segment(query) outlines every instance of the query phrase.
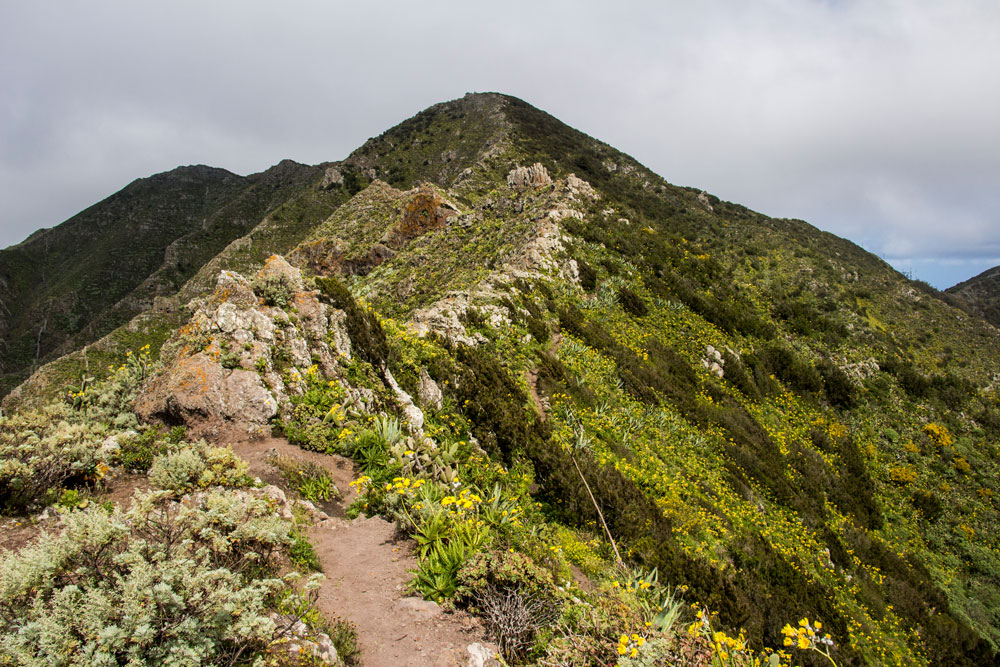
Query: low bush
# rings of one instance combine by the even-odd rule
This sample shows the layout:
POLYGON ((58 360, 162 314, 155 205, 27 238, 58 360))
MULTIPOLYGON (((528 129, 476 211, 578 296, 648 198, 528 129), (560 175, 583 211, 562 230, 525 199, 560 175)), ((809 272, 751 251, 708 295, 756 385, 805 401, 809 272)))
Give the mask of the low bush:
POLYGON ((0 663, 24 665, 108 665, 131 664, 229 665, 262 655, 284 637, 297 619, 277 616, 269 611, 279 597, 296 596, 287 582, 274 576, 277 553, 289 544, 289 523, 277 517, 266 500, 212 490, 193 503, 176 503, 156 491, 141 496, 129 512, 92 507, 64 515, 65 529, 59 536, 46 535, 35 545, 0 560, 0 663))
POLYGON ((107 427, 82 420, 67 420, 64 411, 55 406, 44 411, 20 413, 10 417, 0 417, 0 510, 4 513, 19 513, 54 501, 61 494, 62 486, 79 486, 95 481, 100 460, 98 454, 100 444, 108 433, 107 427))
POLYGON ((267 461, 279 470, 281 474, 291 487, 304 499, 314 503, 327 502, 334 498, 340 498, 341 494, 328 471, 317 464, 283 456, 270 456, 267 461))
POLYGON ((203 441, 192 443, 181 443, 172 451, 155 459, 149 471, 150 482, 156 488, 181 494, 197 489, 202 489, 214 486, 231 487, 245 486, 252 481, 247 474, 248 464, 234 454, 230 447, 211 446, 203 441))

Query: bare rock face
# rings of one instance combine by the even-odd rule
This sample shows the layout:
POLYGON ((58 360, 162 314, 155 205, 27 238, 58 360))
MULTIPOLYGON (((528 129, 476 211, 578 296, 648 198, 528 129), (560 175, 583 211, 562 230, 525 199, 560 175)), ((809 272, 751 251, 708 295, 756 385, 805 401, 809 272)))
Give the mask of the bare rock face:
POLYGON ((444 198, 432 187, 425 185, 420 187, 410 200, 405 204, 400 218, 388 232, 383 240, 389 248, 399 248, 407 241, 434 229, 439 229, 444 227, 451 221, 458 218, 460 213, 456 206, 444 198))
POLYGON ((266 427, 270 418, 277 414, 277 403, 256 373, 240 369, 227 370, 207 354, 201 352, 192 356, 182 357, 165 372, 155 377, 137 397, 135 405, 136 413, 144 420, 175 424, 184 423, 205 434, 213 434, 224 428, 234 427, 248 433, 257 433, 266 427))
POLYGON ((344 177, 340 169, 335 166, 331 166, 325 170, 324 176, 320 184, 320 189, 330 189, 336 186, 344 183, 344 177))
POLYGON ((574 174, 569 174, 566 179, 566 185, 571 198, 575 199, 577 198, 598 199, 599 195, 587 181, 579 178, 574 174))
POLYGON ((174 351, 161 371, 149 379, 136 399, 135 410, 143 420, 187 425, 197 433, 212 437, 224 431, 252 435, 267 434, 269 421, 283 408, 290 408, 290 396, 303 391, 302 377, 314 363, 326 376, 337 376, 339 359, 349 359, 352 351, 344 313, 320 301, 317 292, 304 290, 300 272, 280 257, 271 257, 252 284, 240 275, 226 270, 220 274, 214 294, 194 304, 197 311, 169 344, 174 351), (288 290, 288 306, 296 310, 294 321, 282 308, 264 305, 252 286, 278 283, 288 290))
POLYGON ((510 171, 507 177, 508 186, 513 188, 524 189, 544 186, 553 183, 545 167, 540 163, 536 163, 529 167, 517 167, 510 171))
POLYGON ((715 375, 720 379, 724 377, 724 366, 725 362, 721 352, 711 345, 706 346, 706 353, 702 360, 702 364, 707 370, 715 375))

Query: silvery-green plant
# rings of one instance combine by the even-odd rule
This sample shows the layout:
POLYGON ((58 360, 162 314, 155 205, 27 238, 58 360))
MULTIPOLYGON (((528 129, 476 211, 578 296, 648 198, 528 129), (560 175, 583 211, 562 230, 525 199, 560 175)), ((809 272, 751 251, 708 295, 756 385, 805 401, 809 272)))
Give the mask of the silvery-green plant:
POLYGON ((275 554, 290 543, 290 523, 275 516, 269 503, 251 494, 217 490, 205 492, 182 503, 174 501, 168 492, 154 491, 138 496, 131 510, 107 512, 98 506, 65 515, 65 529, 58 535, 44 535, 35 545, 0 559, 0 663, 27 665, 108 665, 135 664, 215 665, 251 662, 287 635, 289 623, 270 609, 277 599, 296 594, 288 582, 276 577, 275 554))

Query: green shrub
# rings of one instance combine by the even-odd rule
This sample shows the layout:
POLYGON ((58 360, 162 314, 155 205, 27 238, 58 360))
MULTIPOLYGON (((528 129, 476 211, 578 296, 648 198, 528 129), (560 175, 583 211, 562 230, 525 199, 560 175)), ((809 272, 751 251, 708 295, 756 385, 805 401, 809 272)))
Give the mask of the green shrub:
POLYGON ((287 278, 283 276, 268 275, 263 277, 256 277, 253 281, 251 285, 256 295, 263 300, 266 305, 282 308, 286 308, 291 301, 293 291, 293 287, 287 278))
POLYGON ((287 583, 273 576, 276 554, 289 543, 289 523, 277 518, 266 500, 241 498, 232 493, 208 492, 195 506, 165 501, 162 492, 142 495, 127 513, 94 507, 65 515, 65 530, 58 536, 46 535, 35 545, 0 560, 0 663, 24 665, 103 665, 136 664, 226 665, 264 653, 283 633, 268 608, 279 594, 293 595, 287 583))
POLYGON ((326 502, 334 498, 340 498, 341 495, 328 471, 315 463, 301 461, 290 457, 278 456, 273 456, 268 459, 269 463, 277 468, 288 483, 301 497, 313 503, 326 502))
POLYGON ((118 459, 123 468, 131 472, 143 472, 148 471, 156 457, 166 452, 166 445, 161 441, 159 432, 155 429, 148 429, 139 434, 121 438, 119 445, 118 459))
POLYGON ((77 486, 94 482, 100 444, 108 433, 107 427, 82 420, 66 421, 65 413, 56 405, 44 411, 22 413, 9 417, 0 417, 0 511, 6 513, 21 512, 55 501, 64 485, 77 486))
POLYGON ((250 484, 252 480, 247 474, 248 464, 234 454, 230 447, 211 446, 203 441, 188 444, 183 443, 175 450, 154 460, 149 472, 150 483, 156 488, 182 494, 200 488, 206 488, 211 486, 240 487, 250 484))
POLYGON ((345 286, 335 278, 318 278, 317 282, 324 300, 335 307, 344 311, 347 316, 346 326, 354 351, 364 360, 376 368, 383 368, 389 360, 389 347, 385 333, 374 312, 359 305, 345 286))
POLYGON ((307 538, 294 530, 290 535, 293 541, 288 550, 289 559, 297 568, 318 572, 322 572, 322 567, 313 545, 309 542, 307 538))
POLYGON ((489 637, 497 643, 504 658, 509 662, 517 663, 527 657, 534 645, 536 636, 545 630, 559 615, 559 605, 554 595, 555 591, 550 572, 538 567, 529 557, 517 552, 497 551, 476 554, 459 570, 458 577, 460 594, 484 620, 489 637))

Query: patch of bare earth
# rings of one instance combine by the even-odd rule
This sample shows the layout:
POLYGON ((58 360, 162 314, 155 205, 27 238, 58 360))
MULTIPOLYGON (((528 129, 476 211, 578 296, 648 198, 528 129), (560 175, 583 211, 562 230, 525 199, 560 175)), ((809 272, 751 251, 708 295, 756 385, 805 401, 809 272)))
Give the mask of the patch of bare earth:
MULTIPOLYGON (((53 506, 33 515, 0 518, 0 552, 5 550, 16 551, 35 541, 44 530, 54 534, 61 530, 60 514, 53 506)), ((143 474, 134 474, 121 472, 104 480, 104 486, 93 491, 92 495, 88 498, 89 502, 101 503, 109 501, 120 507, 128 508, 135 491, 149 489, 148 478, 143 474)))
POLYGON ((250 463, 250 474, 284 487, 284 481, 266 459, 273 454, 315 463, 327 469, 344 495, 343 499, 322 508, 330 517, 311 527, 309 535, 321 563, 326 579, 319 593, 318 605, 324 613, 350 621, 356 626, 362 666, 369 667, 463 667, 481 662, 470 662, 469 645, 485 642, 483 629, 476 619, 462 612, 446 612, 437 605, 408 594, 407 585, 413 576, 408 571, 417 567, 413 541, 398 534, 394 524, 377 517, 346 519, 344 509, 357 495, 349 485, 357 475, 353 462, 341 457, 306 451, 276 437, 256 441, 231 443, 235 452, 250 463))

